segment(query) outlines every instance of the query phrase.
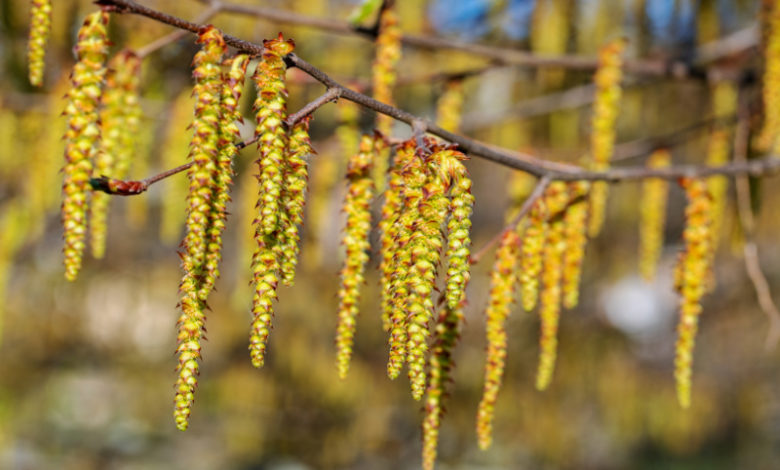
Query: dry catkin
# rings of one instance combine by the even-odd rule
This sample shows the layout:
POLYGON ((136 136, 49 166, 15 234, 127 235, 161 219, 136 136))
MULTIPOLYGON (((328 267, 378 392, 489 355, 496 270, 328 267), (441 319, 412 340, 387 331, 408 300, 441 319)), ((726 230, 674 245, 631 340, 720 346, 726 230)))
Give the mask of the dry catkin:
MULTIPOLYGON (((657 267, 663 246, 668 192, 668 182, 660 178, 647 178, 642 184, 642 192, 640 201, 639 242, 639 271, 642 278, 649 282, 655 279, 657 267)), ((647 167, 656 169, 669 166, 671 160, 669 151, 665 149, 660 149, 653 152, 647 162, 647 167)))
POLYGON ((345 378, 349 369, 356 321, 360 297, 360 287, 365 283, 364 270, 369 257, 370 244, 369 237, 371 226, 371 205, 373 198, 373 183, 370 172, 375 154, 375 136, 365 135, 361 139, 358 152, 350 159, 347 170, 348 185, 344 203, 344 211, 347 215, 346 225, 343 241, 346 251, 346 258, 341 273, 341 286, 338 293, 339 299, 337 337, 337 367, 340 378, 345 378))
POLYGON ((52 8, 50 0, 31 0, 30 22, 30 26, 28 46, 28 56, 29 78, 30 83, 34 86, 41 86, 43 83, 45 50, 51 31, 51 14, 52 8))
MULTIPOLYGON (((626 45, 626 40, 621 38, 607 44, 600 49, 599 56, 599 65, 594 77, 596 93, 593 109, 591 144, 592 170, 601 171, 609 168, 614 147, 616 123, 621 99, 622 61, 621 56, 626 45)), ((590 203, 589 236, 594 237, 598 235, 604 222, 606 202, 608 194, 608 182, 594 182, 591 189, 590 203)))
POLYGON ((693 351, 699 316, 702 310, 701 300, 707 289, 707 279, 711 268, 712 252, 712 201, 705 181, 700 179, 685 179, 683 184, 688 200, 685 212, 686 223, 683 235, 685 245, 684 250, 680 255, 676 269, 677 290, 680 294, 680 317, 678 325, 678 338, 676 346, 675 369, 678 400, 682 408, 689 408, 691 400, 691 373, 693 358, 693 351))
POLYGON ((187 429, 199 372, 199 361, 201 357, 201 340, 204 334, 205 302, 199 296, 200 283, 202 278, 207 244, 207 233, 210 208, 214 190, 218 156, 221 90, 221 63, 226 47, 221 32, 212 26, 206 26, 199 31, 198 43, 202 46, 193 59, 193 76, 195 80, 194 94, 196 98, 195 117, 192 123, 193 137, 190 146, 190 159, 193 163, 188 173, 190 183, 186 206, 186 233, 182 243, 181 259, 184 273, 180 286, 180 302, 181 314, 178 321, 177 351, 179 359, 174 415, 177 428, 183 431, 187 429))
MULTIPOLYGON (((140 58, 131 51, 126 50, 115 55, 108 63, 108 69, 105 86, 101 100, 100 122, 102 140, 95 158, 93 173, 95 177, 106 176, 121 180, 126 176, 129 163, 132 158, 142 113, 139 102, 140 58)), ((111 195, 101 192, 95 192, 92 196, 90 211, 90 230, 92 255, 96 258, 102 258, 105 252, 108 208, 111 195)))
POLYGON ((68 121, 68 125, 65 135, 65 165, 63 169, 64 178, 62 187, 63 199, 61 210, 64 233, 64 251, 65 278, 72 281, 76 279, 81 266, 87 227, 87 191, 92 169, 92 158, 100 138, 98 108, 103 85, 108 47, 107 33, 108 13, 103 11, 97 11, 86 18, 79 32, 75 49, 78 60, 71 74, 72 87, 67 94, 67 103, 64 113, 68 121))
POLYGON ((507 345, 507 338, 505 323, 510 311, 515 295, 517 270, 520 250, 520 237, 518 233, 520 226, 505 233, 496 252, 496 260, 491 272, 490 289, 488 304, 486 311, 486 323, 487 345, 484 388, 477 415, 477 427, 478 443, 481 449, 487 449, 492 443, 492 427, 495 405, 502 381, 504 371, 507 345))

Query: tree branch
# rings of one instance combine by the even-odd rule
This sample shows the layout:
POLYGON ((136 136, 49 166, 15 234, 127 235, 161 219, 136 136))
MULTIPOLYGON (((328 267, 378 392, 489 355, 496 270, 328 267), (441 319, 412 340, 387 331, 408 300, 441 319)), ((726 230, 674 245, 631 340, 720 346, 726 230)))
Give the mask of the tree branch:
MULTIPOLYGON (((742 174, 760 176, 780 172, 780 158, 771 157, 745 162, 734 162, 717 167, 701 166, 678 166, 655 169, 640 167, 613 168, 606 171, 591 171, 572 165, 547 161, 527 154, 497 148, 464 136, 457 135, 412 114, 379 101, 345 87, 320 70, 293 53, 284 58, 289 65, 293 65, 311 76, 329 88, 339 89, 342 97, 370 109, 411 125, 416 121, 424 122, 427 132, 458 145, 460 150, 473 155, 508 167, 527 172, 538 177, 548 177, 552 180, 574 181, 578 180, 615 182, 653 177, 671 180, 682 178, 703 177, 718 174, 732 176, 742 174)), ((129 0, 98 0, 97 4, 114 6, 120 12, 139 14, 164 23, 197 33, 203 25, 195 24, 137 4, 129 0)), ((262 53, 262 46, 225 34, 223 36, 226 43, 242 51, 255 55, 262 53)))

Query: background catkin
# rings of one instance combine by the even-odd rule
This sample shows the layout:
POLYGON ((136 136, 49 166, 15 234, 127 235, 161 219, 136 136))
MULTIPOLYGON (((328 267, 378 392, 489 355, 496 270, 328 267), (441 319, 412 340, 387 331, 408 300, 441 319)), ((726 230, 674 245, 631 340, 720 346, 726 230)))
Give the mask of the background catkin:
MULTIPOLYGON (((668 194, 668 181, 658 178, 648 178, 642 184, 642 190, 639 213, 640 217, 639 226, 639 271, 642 278, 649 282, 655 279, 657 267, 663 246, 668 194)), ((646 164, 648 168, 663 168, 669 166, 671 159, 668 149, 660 149, 653 152, 646 164)))
POLYGON ((590 183, 582 181, 568 184, 569 204, 565 211, 564 218, 564 227, 565 249, 563 256, 562 289, 563 305, 568 309, 573 309, 579 302, 580 283, 587 239, 588 194, 590 183))
MULTIPOLYGON (((616 122, 619 111, 621 95, 622 65, 622 54, 627 42, 625 39, 621 38, 608 43, 599 50, 599 65, 594 77, 596 92, 593 110, 591 141, 591 154, 592 162, 591 169, 598 171, 603 171, 609 168, 614 147, 616 122)), ((598 236, 604 221, 606 204, 609 189, 608 182, 594 182, 591 187, 590 206, 590 215, 588 232, 590 237, 598 236)))
POLYGON ((102 91, 108 47, 107 31, 108 13, 101 10, 88 15, 79 31, 75 50, 78 60, 71 74, 71 82, 72 86, 67 95, 67 103, 64 113, 68 121, 65 137, 65 165, 63 169, 64 176, 62 189, 63 197, 61 214, 64 231, 64 251, 65 278, 72 281, 76 279, 81 266, 87 227, 87 191, 92 169, 92 158, 100 138, 98 108, 102 91))
POLYGON ((479 447, 484 450, 491 446, 492 438, 492 433, 495 405, 502 381, 504 371, 507 345, 507 338, 505 323, 514 300, 521 239, 518 233, 521 229, 521 223, 517 226, 506 232, 502 238, 496 253, 496 259, 490 276, 490 290, 486 312, 486 324, 487 346, 485 369, 485 380, 482 398, 479 404, 477 415, 477 435, 479 447))
POLYGON ((683 233, 684 249, 679 258, 676 268, 677 289, 680 294, 680 317, 678 325, 678 338, 676 346, 675 367, 678 401, 683 408, 689 408, 691 400, 691 374, 694 344, 698 326, 698 317, 702 310, 701 300, 707 289, 707 279, 711 268, 712 252, 712 201, 705 181, 701 179, 686 179, 683 183, 688 202, 685 211, 686 226, 683 233))
POLYGON ((45 52, 51 30, 51 16, 52 6, 50 0, 32 0, 30 14, 30 26, 28 46, 28 63, 29 71, 28 75, 31 86, 42 86, 43 82, 45 52))
POLYGON ((365 283, 364 270, 369 257, 370 243, 369 238, 371 227, 371 205, 373 198, 373 182, 371 178, 371 171, 375 150, 374 136, 364 135, 361 139, 358 152, 350 159, 347 171, 347 191, 344 203, 344 211, 347 217, 343 240, 346 252, 346 258, 341 271, 341 286, 338 292, 339 299, 337 336, 336 340, 337 350, 337 367, 340 378, 345 378, 348 372, 351 358, 356 318, 358 313, 360 297, 360 287, 365 283))
POLYGON ((184 273, 180 286, 180 302, 181 314, 178 321, 177 352, 179 360, 175 400, 174 417, 178 430, 187 430, 199 369, 199 360, 201 356, 201 340, 204 333, 205 303, 199 294, 205 258, 210 207, 214 191, 218 157, 221 89, 221 63, 226 47, 220 31, 210 25, 199 32, 198 41, 201 46, 193 61, 193 76, 195 80, 194 94, 196 98, 195 117, 191 125, 193 132, 189 157, 193 164, 188 173, 190 185, 186 205, 186 233, 182 242, 181 260, 184 273))
MULTIPOLYGON (((387 104, 393 104, 393 90, 397 76, 397 65, 401 57, 401 32, 398 22, 398 17, 393 4, 381 10, 378 27, 378 33, 376 41, 376 54, 372 69, 372 83, 374 99, 387 104)), ((374 178, 377 191, 383 191, 385 187, 385 180, 388 167, 389 147, 383 147, 374 164, 374 178)), ((385 136, 391 136, 394 119, 384 114, 377 114, 376 123, 376 129, 385 136)))

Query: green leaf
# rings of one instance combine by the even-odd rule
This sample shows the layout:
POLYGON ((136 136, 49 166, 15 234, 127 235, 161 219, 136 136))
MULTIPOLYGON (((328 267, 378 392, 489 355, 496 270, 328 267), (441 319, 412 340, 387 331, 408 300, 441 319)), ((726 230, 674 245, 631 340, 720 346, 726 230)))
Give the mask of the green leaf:
POLYGON ((353 25, 358 25, 364 21, 381 7, 382 0, 364 0, 361 4, 356 7, 350 15, 348 21, 353 25))

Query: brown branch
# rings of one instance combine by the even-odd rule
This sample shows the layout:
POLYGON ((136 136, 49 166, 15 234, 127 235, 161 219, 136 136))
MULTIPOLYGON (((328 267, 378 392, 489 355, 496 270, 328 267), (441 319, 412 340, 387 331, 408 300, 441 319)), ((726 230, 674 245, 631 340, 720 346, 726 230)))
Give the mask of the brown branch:
POLYGON ((527 197, 516 216, 511 220, 507 226, 503 229, 474 254, 469 258, 472 265, 478 263, 483 256, 496 244, 502 239, 504 235, 515 228, 531 209, 536 201, 543 195, 545 190, 552 180, 547 177, 542 177, 537 183, 531 194, 527 197))
MULTIPOLYGON (((739 175, 735 180, 738 213, 745 238, 743 250, 746 271, 753 285, 759 305, 767 317, 769 324, 765 345, 766 350, 773 350, 780 339, 780 312, 773 300, 769 284, 761 268, 758 248, 754 234, 755 225, 753 212, 751 207, 749 181, 746 175, 739 175)), ((749 132, 749 115, 741 108, 735 134, 734 153, 734 162, 743 163, 747 160, 746 156, 748 148, 749 132)))
MULTIPOLYGON (((428 132, 458 145, 460 150, 505 166, 527 172, 538 177, 546 176, 553 180, 574 181, 578 180, 615 182, 653 177, 672 180, 680 178, 703 177, 719 174, 732 176, 740 174, 759 176, 780 172, 780 158, 771 157, 745 162, 735 162, 716 167, 702 166, 678 166, 655 169, 640 167, 613 168, 609 170, 599 172, 586 170, 578 166, 547 161, 527 154, 497 148, 464 136, 458 135, 443 129, 410 113, 381 102, 343 86, 324 72, 294 54, 290 54, 285 58, 288 65, 293 65, 328 87, 340 89, 342 97, 370 109, 411 125, 416 121, 424 121, 428 132)), ((129 0, 98 0, 99 4, 116 6, 118 11, 137 14, 193 32, 198 32, 201 26, 137 4, 129 0)), ((256 55, 262 52, 262 46, 228 35, 223 35, 226 43, 242 51, 256 55)))

